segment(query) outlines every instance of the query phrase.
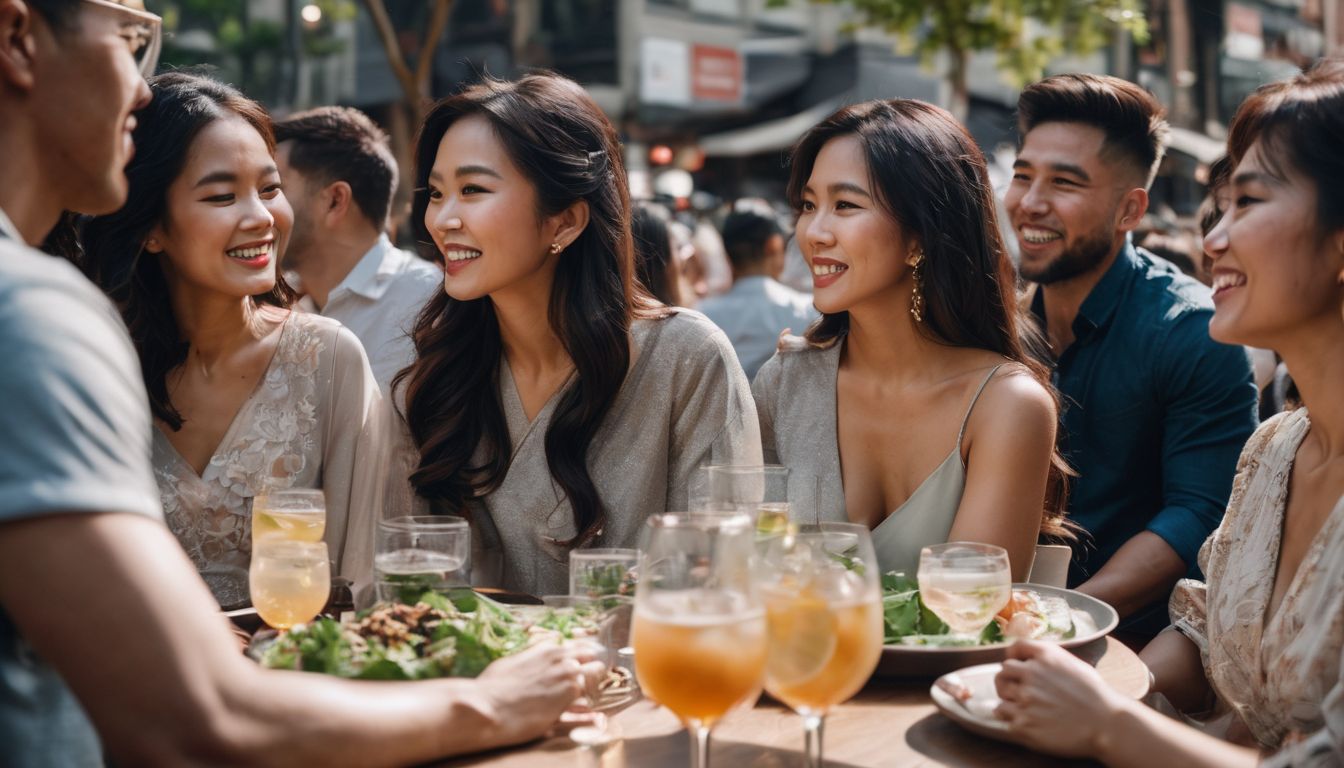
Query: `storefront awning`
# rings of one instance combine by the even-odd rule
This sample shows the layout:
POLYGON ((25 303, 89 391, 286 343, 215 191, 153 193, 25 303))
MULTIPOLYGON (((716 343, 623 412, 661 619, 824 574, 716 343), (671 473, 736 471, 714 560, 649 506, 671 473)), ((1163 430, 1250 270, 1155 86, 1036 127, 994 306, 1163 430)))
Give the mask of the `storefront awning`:
POLYGON ((720 133, 702 136, 697 144, 707 157, 741 157, 789 148, 809 129, 848 102, 846 98, 835 98, 823 102, 790 116, 720 133))

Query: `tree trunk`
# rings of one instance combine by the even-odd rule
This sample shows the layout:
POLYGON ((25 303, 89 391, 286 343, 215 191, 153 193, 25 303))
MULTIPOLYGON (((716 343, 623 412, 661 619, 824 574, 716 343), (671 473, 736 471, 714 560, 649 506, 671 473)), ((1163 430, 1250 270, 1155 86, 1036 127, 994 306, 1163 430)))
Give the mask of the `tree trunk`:
POLYGON ((967 73, 969 65, 969 52, 962 50, 948 50, 949 66, 948 81, 951 90, 949 110, 955 118, 964 124, 968 118, 969 110, 969 94, 967 82, 967 73))

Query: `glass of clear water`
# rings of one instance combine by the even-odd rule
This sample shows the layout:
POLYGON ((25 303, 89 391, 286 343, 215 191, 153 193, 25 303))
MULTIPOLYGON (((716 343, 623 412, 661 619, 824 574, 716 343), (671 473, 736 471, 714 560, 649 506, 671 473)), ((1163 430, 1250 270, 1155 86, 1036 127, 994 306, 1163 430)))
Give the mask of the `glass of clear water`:
POLYGON ((783 532, 790 519, 789 468, 776 465, 748 466, 714 465, 706 468, 708 507, 705 511, 713 513, 735 513, 748 515, 756 525, 759 533, 783 532))
POLYGON ((1011 579, 1008 554, 1003 548, 992 545, 970 542, 951 542, 922 548, 917 575, 921 601, 940 619, 949 626, 952 636, 973 645, 983 629, 1008 602, 1011 594, 1011 579))
POLYGON ((376 598, 379 602, 415 603, 425 591, 443 591, 455 587, 468 585, 470 581, 471 536, 468 522, 460 517, 443 515, 439 516, 412 516, 391 518, 379 521, 374 560, 374 574, 376 598))

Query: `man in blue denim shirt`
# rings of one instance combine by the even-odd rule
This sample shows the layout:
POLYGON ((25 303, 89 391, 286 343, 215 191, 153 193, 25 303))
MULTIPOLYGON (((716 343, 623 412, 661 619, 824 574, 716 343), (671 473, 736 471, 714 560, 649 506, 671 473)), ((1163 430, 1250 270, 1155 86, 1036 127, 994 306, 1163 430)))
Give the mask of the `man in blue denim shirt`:
POLYGON ((1063 398, 1061 451, 1079 475, 1070 490, 1070 517, 1088 532, 1076 545, 1068 583, 1117 607, 1128 631, 1151 636, 1167 624, 1166 602, 1177 579, 1198 574, 1196 559, 1200 546, 1222 519, 1240 449, 1256 426, 1256 393, 1247 356, 1243 348, 1218 344, 1207 336, 1212 307, 1209 290, 1162 260, 1133 247, 1128 238, 1148 207, 1147 191, 1161 158, 1167 127, 1159 103, 1136 85, 1116 78, 1085 75, 1059 75, 1029 86, 1018 100, 1021 147, 1005 202, 1021 248, 1021 274, 1038 285, 1031 308, 1045 330, 1055 361, 1054 381, 1063 398))

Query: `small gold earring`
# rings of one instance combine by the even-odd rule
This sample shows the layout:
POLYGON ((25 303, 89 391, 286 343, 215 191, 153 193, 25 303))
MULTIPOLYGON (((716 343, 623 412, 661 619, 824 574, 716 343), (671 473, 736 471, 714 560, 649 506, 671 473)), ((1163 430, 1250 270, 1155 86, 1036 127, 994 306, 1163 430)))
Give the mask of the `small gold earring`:
POLYGON ((553 242, 550 246, 549 250, 552 255, 558 255, 562 251, 563 247, 559 242, 553 242))

